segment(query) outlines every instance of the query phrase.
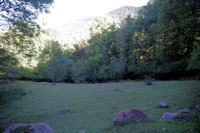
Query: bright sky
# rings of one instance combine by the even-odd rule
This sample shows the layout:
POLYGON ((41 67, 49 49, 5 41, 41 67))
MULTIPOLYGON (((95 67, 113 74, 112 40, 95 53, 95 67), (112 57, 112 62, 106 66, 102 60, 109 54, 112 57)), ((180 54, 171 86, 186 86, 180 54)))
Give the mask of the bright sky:
POLYGON ((77 19, 88 17, 97 16, 101 16, 115 9, 119 8, 123 6, 133 6, 137 7, 146 5, 148 1, 149 0, 55 0, 54 7, 51 8, 51 13, 46 15, 40 15, 40 19, 44 19, 45 22, 46 20, 47 27, 53 27, 62 23, 65 22, 77 19))

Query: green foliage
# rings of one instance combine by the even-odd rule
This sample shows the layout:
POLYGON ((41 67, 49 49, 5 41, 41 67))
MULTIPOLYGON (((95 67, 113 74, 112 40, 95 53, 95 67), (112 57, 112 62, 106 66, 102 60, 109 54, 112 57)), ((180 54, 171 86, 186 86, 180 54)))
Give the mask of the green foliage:
POLYGON ((32 21, 36 19, 40 11, 41 12, 47 12, 48 10, 49 5, 51 5, 52 4, 54 0, 4 0, 0 2, 0 20, 1 18, 0 27, 1 25, 0 30, 1 30, 5 31, 8 27, 13 25, 14 24, 18 21, 32 21))
MULTIPOLYGON (((34 39, 38 37, 40 35, 40 31, 38 26, 30 22, 20 21, 16 23, 11 27, 10 27, 9 31, 5 32, 5 33, 0 35, 0 48, 7 52, 8 53, 4 56, 8 55, 13 59, 11 60, 15 59, 18 65, 31 66, 31 64, 33 60, 37 53, 34 39)), ((9 62, 9 59, 4 58, 5 60, 5 61, 9 62)), ((17 65, 16 66, 17 68, 17 65)))
POLYGON ((71 75, 73 82, 78 83, 85 83, 87 80, 86 69, 86 65, 85 64, 77 63, 73 65, 72 68, 72 75, 71 75))
POLYGON ((66 57, 65 58, 64 53, 60 45, 57 41, 49 40, 48 42, 47 40, 45 47, 40 55, 38 59, 39 62, 37 68, 38 66, 38 70, 44 78, 53 80, 52 81, 54 85, 56 83, 54 82, 62 81, 64 80, 67 73, 67 70, 70 64, 70 60, 66 57))
POLYGON ((99 81, 110 80, 114 78, 115 77, 114 70, 113 72, 114 67, 112 63, 114 59, 115 58, 119 56, 118 50, 116 44, 116 27, 114 24, 106 23, 105 19, 104 22, 104 23, 97 21, 96 28, 95 26, 96 31, 95 33, 92 29, 91 32, 91 39, 87 42, 90 44, 87 48, 86 50, 87 64, 87 76, 88 80, 94 82, 99 81))
POLYGON ((101 81, 107 81, 115 79, 115 72, 113 68, 114 68, 113 64, 108 64, 110 65, 102 65, 100 68, 98 73, 97 74, 97 79, 101 81))
POLYGON ((20 79, 25 80, 33 80, 38 81, 45 80, 45 79, 42 75, 42 73, 35 67, 33 68, 23 67, 22 66, 18 68, 18 74, 20 79))
POLYGON ((140 10, 139 17, 135 19, 130 16, 127 16, 118 28, 114 25, 106 21, 106 19, 96 20, 94 24, 90 29, 91 37, 88 41, 89 45, 81 48, 76 46, 73 57, 75 62, 82 60, 80 65, 84 66, 77 71, 80 75, 84 75, 84 79, 93 82, 104 81, 116 79, 143 79, 146 74, 159 79, 176 79, 187 76, 188 70, 195 69, 199 69, 198 63, 199 49, 196 49, 199 43, 200 29, 199 31, 200 23, 198 19, 200 16, 200 3, 193 0, 185 0, 181 1, 177 0, 173 1, 169 0, 154 0, 140 10))
POLYGON ((33 24, 35 23, 24 21, 18 21, 11 27, 10 27, 9 31, 6 32, 0 36, 0 46, 11 52, 22 56, 23 57, 30 57, 34 56, 36 51, 35 52, 35 47, 34 38, 38 37, 40 35, 40 31, 38 25, 33 24))
POLYGON ((200 69, 200 57, 199 59, 200 55, 200 45, 199 45, 195 48, 194 49, 191 54, 191 57, 188 64, 188 69, 200 69))
POLYGON ((33 23, 29 22, 22 21, 18 21, 6 32, 0 35, 0 69, 0 78, 2 79, 11 78, 15 78, 15 79, 20 77, 19 72, 20 67, 21 65, 30 66, 31 63, 36 55, 36 48, 35 44, 34 39, 40 35, 39 27, 33 23))
POLYGON ((9 52, 2 48, 0 48, 0 79, 16 78, 17 74, 17 68, 18 62, 16 58, 12 56, 14 55, 13 54, 9 52))
MULTIPOLYGON (((156 77, 160 77, 168 73, 177 73, 175 72, 184 73, 187 69, 187 65, 188 59, 196 62, 195 65, 191 63, 194 68, 198 69, 198 59, 194 59, 195 57, 197 58, 199 50, 195 50, 192 54, 191 59, 188 58, 194 48, 199 42, 200 31, 198 27, 200 26, 200 22, 198 19, 200 15, 200 3, 193 0, 185 0, 181 2, 177 0, 173 1, 167 0, 155 0, 150 4, 142 9, 141 9, 139 17, 135 20, 128 16, 125 20, 122 26, 118 29, 117 34, 117 41, 119 52, 120 58, 124 63, 125 70, 123 74, 125 78, 143 77, 145 73, 146 74, 151 74, 156 77)), ((172 75, 171 74, 171 78, 178 78, 178 76, 172 75)), ((180 73, 179 78, 184 75, 182 75, 180 73)))
POLYGON ((0 84, 0 105, 7 103, 7 102, 15 99, 19 99, 20 98, 26 94, 22 88, 17 85, 13 83, 9 83, 9 81, 1 81, 0 84))

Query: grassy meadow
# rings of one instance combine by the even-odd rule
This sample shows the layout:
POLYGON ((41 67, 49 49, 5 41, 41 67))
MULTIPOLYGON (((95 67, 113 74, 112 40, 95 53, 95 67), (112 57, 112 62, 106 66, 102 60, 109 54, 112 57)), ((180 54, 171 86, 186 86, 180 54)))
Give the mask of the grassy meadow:
POLYGON ((172 133, 184 133, 195 132, 194 129, 197 126, 195 122, 183 120, 159 121, 162 114, 166 112, 174 112, 180 109, 186 108, 193 104, 200 104, 200 81, 154 81, 152 86, 146 86, 144 82, 136 81, 113 83, 89 84, 71 84, 59 83, 54 86, 49 83, 32 82, 22 81, 17 81, 16 84, 22 87, 27 94, 20 99, 12 101, 0 106, 0 115, 4 116, 0 120, 0 132, 3 132, 11 123, 48 123, 55 133, 80 133, 81 130, 85 130, 86 133, 151 133, 155 132, 172 133), (113 126, 112 120, 118 112, 130 108, 135 108, 140 109, 147 115, 151 117, 154 120, 150 122, 133 123, 123 126, 113 126), (169 108, 162 109, 158 107, 160 101, 165 101, 171 106, 169 108))

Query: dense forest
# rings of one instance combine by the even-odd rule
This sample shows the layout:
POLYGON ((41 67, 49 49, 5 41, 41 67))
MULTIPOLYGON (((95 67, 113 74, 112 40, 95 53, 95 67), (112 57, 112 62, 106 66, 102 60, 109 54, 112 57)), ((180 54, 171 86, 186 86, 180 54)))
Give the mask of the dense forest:
POLYGON ((149 77, 160 80, 179 79, 200 79, 200 1, 196 0, 152 0, 140 10, 139 15, 137 19, 128 16, 120 25, 116 25, 105 20, 96 20, 95 24, 90 29, 90 39, 73 45, 74 48, 66 48, 60 44, 57 40, 36 41, 43 32, 39 26, 32 22, 27 20, 16 21, 6 32, 0 34, 0 79, 19 79, 41 81, 64 82, 73 82, 77 83, 88 82, 102 82, 134 79, 144 79, 145 77, 149 77), (35 63, 37 65, 31 65, 35 63))

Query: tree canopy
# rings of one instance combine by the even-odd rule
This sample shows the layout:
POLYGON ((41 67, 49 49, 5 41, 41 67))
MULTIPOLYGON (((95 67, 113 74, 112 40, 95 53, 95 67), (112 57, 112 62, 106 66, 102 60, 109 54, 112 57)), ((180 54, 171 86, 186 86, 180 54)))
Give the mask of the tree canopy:
POLYGON ((48 10, 48 6, 53 3, 53 0, 1 0, 0 3, 0 30, 4 30, 9 28, 8 27, 18 21, 30 21, 35 20, 39 12, 47 12, 48 10))

